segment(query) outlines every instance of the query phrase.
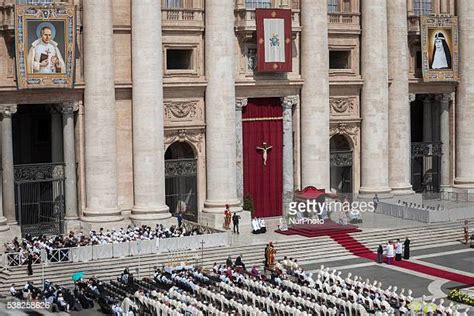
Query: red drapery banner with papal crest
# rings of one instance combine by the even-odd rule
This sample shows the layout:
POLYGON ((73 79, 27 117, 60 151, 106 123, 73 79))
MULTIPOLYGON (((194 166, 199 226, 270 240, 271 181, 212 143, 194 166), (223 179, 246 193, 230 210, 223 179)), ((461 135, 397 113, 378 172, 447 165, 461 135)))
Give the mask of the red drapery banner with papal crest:
POLYGON ((262 72, 292 72, 292 22, 290 9, 256 9, 257 50, 257 71, 262 72))

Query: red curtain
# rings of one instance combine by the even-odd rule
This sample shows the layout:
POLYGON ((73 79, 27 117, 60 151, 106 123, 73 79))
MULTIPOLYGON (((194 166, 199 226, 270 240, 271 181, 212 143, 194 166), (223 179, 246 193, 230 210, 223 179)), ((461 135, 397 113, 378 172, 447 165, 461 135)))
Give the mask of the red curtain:
POLYGON ((283 171, 282 167, 283 151, 283 132, 282 109, 280 98, 259 98, 257 99, 249 99, 247 106, 245 106, 242 113, 243 117, 243 154, 244 176, 244 195, 249 195, 253 200, 254 211, 255 216, 262 217, 281 216, 282 212, 282 201, 283 171), (257 147, 263 147, 264 142, 273 147, 268 152, 268 156, 266 166, 264 166, 262 151, 257 149, 257 147), (246 119, 264 119, 262 120, 254 120, 246 121, 246 119))

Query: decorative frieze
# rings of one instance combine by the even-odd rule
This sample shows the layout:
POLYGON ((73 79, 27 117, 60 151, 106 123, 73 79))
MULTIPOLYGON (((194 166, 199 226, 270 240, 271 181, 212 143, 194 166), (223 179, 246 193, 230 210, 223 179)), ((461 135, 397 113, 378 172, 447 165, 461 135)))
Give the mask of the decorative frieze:
POLYGON ((185 122, 196 121, 203 122, 203 113, 202 109, 199 104, 199 101, 195 100, 189 101, 180 101, 164 102, 164 110, 165 122, 168 121, 168 123, 179 122, 185 122))
POLYGON ((197 148, 199 152, 201 152, 204 139, 204 130, 191 130, 181 129, 179 130, 165 130, 165 138, 164 145, 165 143, 165 148, 175 142, 184 142, 186 141, 193 144, 197 148))
POLYGON ((356 98, 354 97, 330 97, 330 109, 331 115, 343 115, 345 116, 358 115, 357 110, 357 105, 356 98))

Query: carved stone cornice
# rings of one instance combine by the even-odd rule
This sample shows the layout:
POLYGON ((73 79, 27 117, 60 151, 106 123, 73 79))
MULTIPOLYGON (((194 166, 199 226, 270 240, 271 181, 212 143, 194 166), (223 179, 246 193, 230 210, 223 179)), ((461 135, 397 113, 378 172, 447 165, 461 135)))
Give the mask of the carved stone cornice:
POLYGON ((204 130, 194 130, 181 129, 177 130, 165 130, 165 137, 164 142, 165 148, 175 142, 186 142, 186 141, 195 145, 199 152, 201 152, 204 138, 204 130))
POLYGON ((285 109, 292 109, 294 105, 295 106, 298 106, 299 104, 300 98, 299 100, 299 95, 292 95, 290 96, 286 96, 281 98, 282 106, 285 109))
POLYGON ((248 98, 236 98, 236 104, 235 102, 236 110, 237 111, 242 111, 242 110, 248 103, 248 98))
POLYGON ((198 101, 195 100, 191 101, 180 101, 164 102, 164 109, 165 119, 172 121, 187 121, 197 119, 202 121, 202 114, 201 110, 198 105, 198 101))
POLYGON ((360 130, 359 123, 357 122, 339 122, 337 123, 331 123, 330 128, 330 137, 334 136, 335 135, 342 135, 350 137, 352 141, 355 146, 358 144, 358 139, 360 130))
POLYGON ((351 115, 356 114, 356 101, 355 97, 330 97, 329 103, 330 105, 330 111, 332 115, 351 115))
POLYGON ((17 112, 17 105, 15 104, 9 104, 5 105, 0 105, 0 114, 1 114, 3 118, 11 118, 11 116, 17 112))

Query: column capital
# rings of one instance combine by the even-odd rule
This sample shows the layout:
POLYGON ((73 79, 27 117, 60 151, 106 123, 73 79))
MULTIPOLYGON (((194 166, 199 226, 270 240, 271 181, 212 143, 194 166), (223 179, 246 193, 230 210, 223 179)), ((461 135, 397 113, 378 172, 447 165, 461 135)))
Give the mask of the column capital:
POLYGON ((285 109, 292 109, 294 105, 295 106, 298 106, 300 100, 299 95, 293 95, 289 96, 281 97, 282 107, 285 109))
POLYGON ((48 109, 50 113, 50 114, 55 115, 60 115, 61 113, 61 111, 59 107, 57 106, 59 105, 50 105, 48 108, 48 109))
POLYGON ((416 94, 414 93, 409 93, 408 98, 410 103, 411 102, 412 102, 416 100, 416 94))
POLYGON ((242 111, 242 110, 248 103, 248 98, 236 98, 235 103, 236 101, 236 111, 242 111))
POLYGON ((11 116, 17 112, 17 105, 15 104, 7 104, 3 105, 0 105, 0 113, 4 118, 6 117, 11 118, 11 116))
POLYGON ((57 107, 58 110, 65 115, 70 115, 74 112, 79 110, 79 102, 77 101, 72 101, 68 102, 65 102, 57 107))
POLYGON ((439 100, 443 103, 447 103, 453 100, 454 100, 454 92, 449 92, 451 93, 443 93, 441 96, 441 100, 439 100))

